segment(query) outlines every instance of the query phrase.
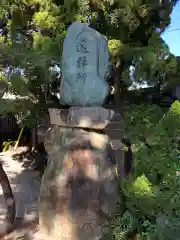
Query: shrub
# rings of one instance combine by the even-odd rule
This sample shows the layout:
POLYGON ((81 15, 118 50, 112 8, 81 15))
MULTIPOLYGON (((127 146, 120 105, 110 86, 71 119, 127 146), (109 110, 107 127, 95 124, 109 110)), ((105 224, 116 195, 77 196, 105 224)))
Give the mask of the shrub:
POLYGON ((123 239, 166 240, 174 240, 179 239, 180 233, 180 175, 179 177, 180 161, 178 157, 179 152, 180 120, 180 102, 176 101, 172 105, 168 112, 163 115, 156 106, 144 106, 144 111, 142 106, 132 106, 128 109, 130 110, 126 116, 127 130, 127 135, 130 136, 134 144, 134 172, 131 178, 125 179, 122 185, 121 193, 123 191, 124 200, 119 203, 116 217, 112 221, 111 228, 107 239, 119 240, 123 239))

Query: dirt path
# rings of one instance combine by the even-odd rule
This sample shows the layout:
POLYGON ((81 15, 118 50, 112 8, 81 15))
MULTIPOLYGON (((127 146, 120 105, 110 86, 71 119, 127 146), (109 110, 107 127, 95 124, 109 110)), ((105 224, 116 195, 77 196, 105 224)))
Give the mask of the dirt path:
MULTIPOLYGON (((24 221, 28 221, 35 218, 37 215, 37 211, 39 195, 40 181, 40 177, 39 172, 36 172, 32 170, 24 168, 20 162, 13 160, 12 161, 12 156, 18 152, 14 152, 10 151, 12 152, 0 153, 0 161, 2 162, 3 166, 4 169, 9 179, 14 195, 16 203, 16 217, 20 219, 24 219, 24 221)), ((0 231, 2 231, 6 210, 1 185, 0 188, 0 231)), ((18 153, 22 151, 20 148, 18 153)))

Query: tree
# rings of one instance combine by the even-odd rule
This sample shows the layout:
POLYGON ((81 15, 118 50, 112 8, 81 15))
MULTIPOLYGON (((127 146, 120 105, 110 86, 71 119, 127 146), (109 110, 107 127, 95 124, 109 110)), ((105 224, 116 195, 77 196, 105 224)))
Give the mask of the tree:
MULTIPOLYGON (((16 208, 15 201, 11 187, 7 176, 3 168, 1 162, 0 164, 0 181, 2 188, 5 200, 6 208, 7 208, 6 221, 7 226, 6 227, 6 232, 8 232, 11 228, 14 223, 16 214, 16 208)), ((0 237, 1 235, 3 233, 0 233, 0 237)))
POLYGON ((170 22, 170 13, 178 0, 166 1, 158 1, 160 0, 146 2, 142 1, 102 1, 88 0, 81 2, 79 0, 63 1, 48 1, 44 0, 40 1, 36 0, 26 1, 13 1, 9 2, 5 0, 1 2, 1 22, 0 26, 2 31, 0 52, 1 54, 0 62, 2 66, 2 73, 5 68, 11 85, 10 89, 17 94, 28 96, 28 107, 23 115, 25 120, 30 115, 27 111, 34 115, 41 109, 47 108, 43 105, 47 99, 48 85, 50 77, 50 73, 49 68, 54 64, 59 64, 61 55, 62 45, 66 29, 71 22, 76 20, 80 20, 87 23, 87 17, 91 16, 91 25, 102 33, 105 34, 110 41, 110 49, 112 53, 114 68, 114 76, 116 88, 116 101, 121 104, 119 93, 121 88, 121 98, 125 92, 127 79, 130 79, 130 72, 129 67, 143 54, 148 54, 152 44, 151 40, 155 35, 159 35, 163 32, 170 22), (17 73, 17 69, 23 69, 24 75, 17 73), (158 28, 159 34, 156 33, 158 28))
POLYGON ((25 98, 14 102, 14 106, 7 104, 4 107, 4 101, 1 101, 3 105, 0 110, 4 113, 4 110, 13 112, 18 114, 21 123, 30 126, 37 124, 37 116, 47 111, 46 103, 49 79, 51 78, 51 73, 49 70, 52 65, 57 62, 59 64, 61 50, 64 33, 64 24, 59 24, 58 17, 57 15, 61 14, 61 8, 52 4, 48 7, 46 1, 42 2, 42 6, 38 2, 34 1, 28 3, 23 1, 16 2, 16 1, 10 3, 3 1, 0 9, 2 18, 1 21, 2 30, 1 45, 0 49, 1 55, 0 63, 2 67, 1 70, 2 80, 8 84, 8 91, 16 95, 25 98))
POLYGON ((178 83, 179 81, 180 76, 178 67, 179 65, 178 58, 172 54, 170 52, 169 48, 162 39, 158 36, 154 36, 151 40, 151 44, 147 47, 146 51, 140 56, 138 56, 138 58, 134 63, 133 79, 135 83, 139 83, 144 82, 146 85, 154 88, 154 93, 158 96, 160 96, 160 93, 167 87, 173 86, 173 85, 178 83))

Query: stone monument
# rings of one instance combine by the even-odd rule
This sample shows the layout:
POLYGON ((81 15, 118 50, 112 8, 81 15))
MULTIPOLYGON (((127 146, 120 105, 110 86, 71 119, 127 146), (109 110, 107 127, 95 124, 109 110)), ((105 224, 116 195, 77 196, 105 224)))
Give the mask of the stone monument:
POLYGON ((40 194, 39 217, 39 222, 40 232, 51 239, 86 240, 93 240, 101 238, 108 228, 109 222, 116 209, 116 205, 118 197, 118 181, 116 175, 116 164, 111 146, 109 137, 101 132, 105 127, 113 116, 114 112, 100 107, 93 107, 89 108, 70 108, 69 110, 49 109, 51 125, 45 136, 44 142, 48 155, 48 163, 42 179, 40 194))

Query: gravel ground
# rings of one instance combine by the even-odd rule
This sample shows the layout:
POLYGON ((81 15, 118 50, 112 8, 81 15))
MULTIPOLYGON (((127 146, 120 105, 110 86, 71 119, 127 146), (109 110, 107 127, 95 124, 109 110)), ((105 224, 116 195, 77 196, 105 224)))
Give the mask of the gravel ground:
MULTIPOLYGON (((12 159, 13 155, 21 152, 24 149, 20 148, 15 152, 11 151, 4 153, 0 153, 0 160, 3 164, 3 167, 9 179, 14 195, 16 203, 16 217, 23 220, 26 226, 26 223, 37 217, 37 212, 39 195, 40 183, 40 176, 39 172, 33 171, 34 170, 24 168, 22 162, 19 162, 12 159)), ((3 194, 1 186, 0 187, 0 233, 2 232, 6 211, 3 194)), ((28 237, 27 238, 26 230, 27 226, 23 229, 25 230, 21 229, 21 234, 17 232, 13 237, 7 238, 3 239, 33 239, 28 237), (26 238, 19 236, 23 234, 26 238)))

